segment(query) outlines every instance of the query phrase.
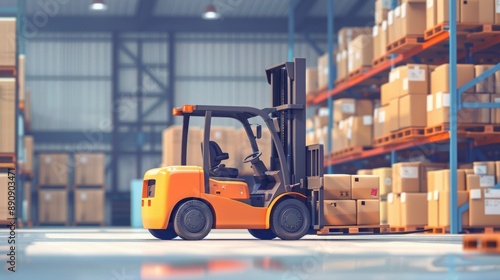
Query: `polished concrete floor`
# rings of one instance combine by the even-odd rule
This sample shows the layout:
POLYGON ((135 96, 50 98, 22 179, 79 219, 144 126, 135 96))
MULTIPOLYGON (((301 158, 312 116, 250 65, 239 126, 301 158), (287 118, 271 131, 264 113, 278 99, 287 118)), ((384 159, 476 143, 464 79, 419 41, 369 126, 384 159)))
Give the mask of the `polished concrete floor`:
POLYGON ((7 271, 7 244, 8 232, 0 230, 0 258, 1 264, 0 279, 42 279, 55 280, 59 279, 80 280, 94 279, 117 280, 162 279, 291 279, 295 280, 322 279, 500 279, 500 255, 486 255, 462 252, 461 236, 444 235, 440 236, 416 234, 407 235, 309 236, 299 241, 284 241, 280 240, 262 241, 253 239, 246 231, 234 230, 214 230, 204 241, 185 241, 181 240, 165 241, 156 240, 143 229, 115 228, 34 228, 16 230, 16 273, 7 271))

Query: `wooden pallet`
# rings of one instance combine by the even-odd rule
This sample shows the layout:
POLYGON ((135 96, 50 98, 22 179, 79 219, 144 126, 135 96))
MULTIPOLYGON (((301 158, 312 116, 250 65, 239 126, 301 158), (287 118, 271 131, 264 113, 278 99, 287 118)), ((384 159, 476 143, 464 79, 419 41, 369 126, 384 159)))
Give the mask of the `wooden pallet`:
POLYGON ((425 226, 424 229, 426 230, 425 233, 426 234, 445 234, 450 232, 449 227, 437 227, 425 226))
POLYGON ((463 249, 466 251, 476 251, 486 253, 500 253, 500 234, 474 234, 472 235, 465 235, 463 238, 463 249))
POLYGON ((386 52, 390 54, 397 54, 406 52, 424 43, 424 41, 425 41, 423 36, 406 36, 399 39, 388 44, 386 48, 386 52))
POLYGON ((386 54, 384 54, 384 55, 372 60, 372 66, 374 67, 385 62, 386 61, 390 59, 390 58, 391 57, 386 54))
POLYGON ((73 225, 75 226, 79 226, 96 227, 104 227, 104 222, 97 223, 96 221, 96 223, 80 222, 74 222, 73 225))
POLYGON ((15 77, 17 74, 17 70, 15 66, 0 66, 0 76, 3 77, 15 77))
POLYGON ((375 234, 380 233, 385 233, 389 232, 389 225, 355 225, 351 226, 325 226, 321 229, 317 231, 318 235, 341 234, 348 234, 367 233, 371 233, 375 234))
MULTIPOLYGON (((424 38, 426 41, 435 37, 443 33, 448 32, 449 28, 449 23, 446 21, 426 30, 424 33, 424 38)), ((476 23, 457 23, 457 35, 473 33, 476 30, 482 26, 487 26, 487 25, 476 23)))
POLYGON ((402 226, 398 227, 390 227, 390 232, 409 232, 414 231, 425 230, 425 227, 423 226, 402 226))
MULTIPOLYGON (((500 233, 500 226, 498 227, 470 227, 466 226, 462 228, 462 232, 461 233, 469 234, 470 233, 500 233)), ((426 234, 445 234, 450 233, 450 227, 448 226, 444 226, 434 227, 426 226, 424 229, 426 230, 426 234)))
POLYGON ((405 141, 411 139, 413 139, 425 136, 425 128, 423 127, 409 127, 391 133, 382 137, 374 139, 374 146, 383 146, 393 144, 401 141, 405 141))
POLYGON ((354 71, 349 72, 348 77, 350 79, 351 79, 360 75, 366 72, 371 69, 371 66, 363 66, 359 68, 354 70, 354 71))
POLYGON ((15 163, 16 161, 16 157, 15 153, 0 153, 0 163, 15 163))
MULTIPOLYGON (((472 136, 477 133, 486 134, 493 134, 500 133, 500 125, 490 124, 460 124, 456 127, 458 132, 466 133, 472 136)), ((449 131, 450 126, 449 123, 445 123, 433 126, 425 128, 425 135, 427 136, 449 131)))
POLYGON ((343 83, 347 81, 347 77, 341 77, 343 78, 339 78, 335 81, 334 85, 338 85, 343 83))
POLYGON ((361 153, 366 150, 371 149, 371 147, 357 146, 352 146, 336 151, 333 152, 328 156, 332 159, 339 158, 347 156, 356 155, 361 153))

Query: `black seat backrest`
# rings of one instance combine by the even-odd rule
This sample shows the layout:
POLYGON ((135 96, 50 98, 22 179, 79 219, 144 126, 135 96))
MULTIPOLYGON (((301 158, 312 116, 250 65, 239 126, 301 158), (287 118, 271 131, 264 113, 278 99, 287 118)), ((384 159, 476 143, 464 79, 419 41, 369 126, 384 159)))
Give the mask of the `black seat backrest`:
MULTIPOLYGON (((221 149, 219 145, 214 141, 209 141, 210 159, 210 169, 214 169, 215 168, 220 164, 222 160, 226 160, 230 158, 229 157, 228 153, 224 153, 221 149)), ((202 144, 202 155, 203 153, 203 142, 202 144)))

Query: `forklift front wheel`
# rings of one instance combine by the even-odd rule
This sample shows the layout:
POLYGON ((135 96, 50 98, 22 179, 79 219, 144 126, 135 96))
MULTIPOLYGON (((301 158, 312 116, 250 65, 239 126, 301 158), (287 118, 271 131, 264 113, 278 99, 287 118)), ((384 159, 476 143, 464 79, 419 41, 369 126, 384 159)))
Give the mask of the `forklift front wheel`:
POLYGON ((271 228, 278 238, 285 240, 298 240, 308 233, 310 226, 310 214, 308 209, 304 203, 297 199, 290 198, 280 201, 273 211, 271 223, 271 228))
POLYGON ((276 234, 270 229, 248 229, 248 232, 254 237, 261 240, 271 240, 275 238, 276 238, 276 234))
POLYGON ((201 201, 192 199, 194 200, 189 200, 181 204, 175 215, 174 222, 174 228, 179 237, 186 240, 200 240, 207 236, 211 230, 213 223, 213 217, 212 212, 208 205, 201 201))
POLYGON ((171 240, 177 237, 178 236, 177 234, 171 225, 169 225, 167 229, 149 229, 149 232, 156 238, 162 240, 171 240))

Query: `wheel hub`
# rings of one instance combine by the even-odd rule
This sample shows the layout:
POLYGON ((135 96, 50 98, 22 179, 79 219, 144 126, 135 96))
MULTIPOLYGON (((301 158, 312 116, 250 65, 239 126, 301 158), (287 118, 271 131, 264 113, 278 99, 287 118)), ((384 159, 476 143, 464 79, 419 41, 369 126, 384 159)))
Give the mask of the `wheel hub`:
POLYGON ((193 233, 200 232, 203 228, 205 224, 205 218, 202 212, 196 209, 194 209, 187 212, 184 219, 184 222, 186 229, 193 233))
POLYGON ((283 228, 289 232, 294 232, 298 231, 301 227, 303 222, 303 218, 302 214, 299 210, 299 209, 294 208, 290 208, 283 211, 281 222, 283 228))

